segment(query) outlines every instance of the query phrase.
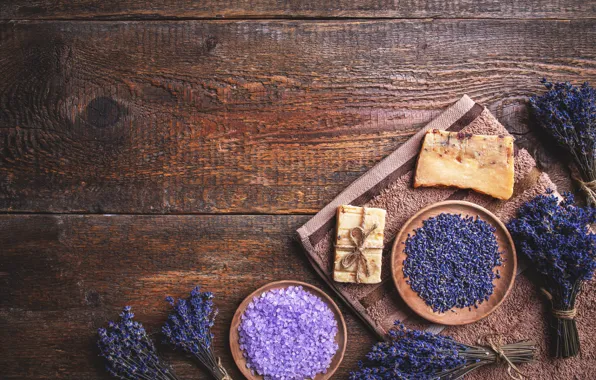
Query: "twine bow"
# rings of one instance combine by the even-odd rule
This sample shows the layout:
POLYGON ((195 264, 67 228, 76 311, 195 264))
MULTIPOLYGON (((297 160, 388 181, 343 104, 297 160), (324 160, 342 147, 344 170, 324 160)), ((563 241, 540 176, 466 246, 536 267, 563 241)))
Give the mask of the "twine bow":
POLYGON ((561 310, 555 309, 552 305, 552 300, 553 298, 550 292, 543 288, 541 288, 542 293, 546 296, 549 301, 551 301, 551 313, 555 318, 560 319, 566 319, 571 320, 575 319, 575 318, 577 314, 577 309, 575 308, 568 310, 561 310))
POLYGON ((497 363, 504 362, 508 364, 507 372, 508 376, 512 379, 517 380, 522 380, 526 377, 515 365, 507 356, 502 347, 503 345, 502 336, 495 334, 484 336, 484 340, 490 349, 495 352, 495 359, 497 363), (515 371, 515 374, 512 373, 512 370, 515 371))
POLYGON ((339 264, 345 269, 347 269, 356 263, 356 282, 360 284, 360 277, 363 273, 367 278, 370 274, 369 263, 367 258, 363 252, 367 249, 382 249, 382 246, 366 246, 366 242, 368 238, 377 227, 375 223, 367 232, 364 228, 364 224, 366 216, 366 208, 364 208, 361 226, 353 228, 349 231, 349 237, 353 245, 336 245, 336 248, 345 249, 352 249, 352 252, 343 257, 339 264), (361 235, 359 240, 355 234, 357 232, 361 235))

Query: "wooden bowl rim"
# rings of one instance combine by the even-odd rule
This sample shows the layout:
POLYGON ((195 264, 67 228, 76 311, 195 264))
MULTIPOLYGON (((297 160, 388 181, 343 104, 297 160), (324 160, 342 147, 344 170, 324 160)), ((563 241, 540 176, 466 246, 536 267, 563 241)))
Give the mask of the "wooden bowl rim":
POLYGON ((481 206, 471 202, 458 200, 449 200, 434 203, 425 207, 417 212, 404 223, 393 244, 391 258, 391 273, 394 284, 397 289, 400 296, 410 309, 423 318, 431 322, 451 326, 471 324, 487 317, 500 307, 512 290, 517 274, 517 256, 515 246, 512 238, 508 230, 502 221, 489 210, 481 206), (450 205, 454 205, 463 206, 480 211, 480 212, 489 216, 493 220, 484 220, 496 224, 502 231, 506 238, 511 252, 511 258, 513 262, 513 266, 511 279, 501 299, 490 309, 485 313, 472 320, 466 321, 446 321, 441 318, 441 314, 425 310, 419 310, 411 305, 411 301, 405 297, 403 291, 402 286, 409 287, 405 282, 405 277, 401 276, 404 280, 403 284, 401 287, 396 274, 396 263, 397 257, 401 254, 397 248, 402 240, 402 236, 407 232, 406 229, 411 223, 421 215, 432 209, 450 205))
POLYGON ((337 362, 329 367, 325 374, 317 374, 313 380, 325 380, 330 378, 336 372, 344 358, 347 342, 347 327, 342 312, 332 298, 322 290, 315 286, 304 282, 292 280, 282 280, 268 283, 262 286, 251 293, 241 302, 233 316, 229 335, 230 343, 230 348, 235 364, 243 375, 248 379, 263 379, 262 375, 253 375, 245 365, 246 361, 239 346, 233 347, 234 341, 237 344, 239 338, 238 329, 242 316, 248 305, 255 297, 265 292, 273 289, 286 288, 290 286, 301 286, 306 290, 310 290, 315 295, 321 298, 330 308, 334 314, 338 324, 338 332, 336 335, 336 341, 338 345, 338 349, 332 359, 332 363, 337 356, 337 362))

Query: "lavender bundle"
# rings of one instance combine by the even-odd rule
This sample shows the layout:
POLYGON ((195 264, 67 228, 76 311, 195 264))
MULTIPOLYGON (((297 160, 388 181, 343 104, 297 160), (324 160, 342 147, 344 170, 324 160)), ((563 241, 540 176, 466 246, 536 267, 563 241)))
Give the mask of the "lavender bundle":
POLYGON ((162 329, 166 342, 171 344, 176 348, 194 356, 203 366, 209 370, 213 377, 219 380, 231 380, 231 378, 223 367, 219 358, 216 358, 213 348, 213 335, 211 332, 217 313, 213 303, 213 294, 210 292, 201 292, 198 286, 192 290, 189 299, 178 299, 177 304, 172 297, 166 297, 166 301, 172 305, 173 309, 162 329))
POLYGON ((126 306, 120 316, 121 322, 109 322, 108 329, 102 328, 98 330, 99 335, 98 346, 100 350, 100 355, 106 359, 106 369, 112 375, 120 379, 137 380, 177 380, 176 376, 169 367, 162 362, 157 355, 155 347, 141 324, 132 320, 134 316, 130 307, 126 306))
POLYGON ((532 342, 522 342, 506 345, 502 345, 499 339, 491 337, 486 338, 488 346, 470 346, 455 341, 450 337, 432 334, 428 332, 408 329, 397 320, 393 329, 389 331, 388 339, 383 342, 376 343, 366 357, 367 360, 358 364, 359 370, 350 373, 350 380, 427 380, 436 379, 451 380, 458 379, 476 369, 489 364, 500 362, 505 362, 508 366, 508 373, 511 378, 520 379, 522 375, 516 365, 533 361, 536 348, 532 342))
POLYGON ((596 93, 587 82, 580 87, 575 87, 569 83, 551 83, 543 78, 542 82, 549 91, 540 97, 535 96, 530 99, 531 107, 538 123, 569 155, 574 165, 572 171, 576 180, 585 194, 589 204, 596 206, 596 93))
POLYGON ((562 201, 550 191, 547 195, 540 195, 524 205, 519 209, 517 218, 508 223, 508 227, 519 251, 532 263, 537 272, 544 277, 544 292, 550 300, 552 308, 552 328, 554 340, 553 352, 556 357, 570 357, 579 354, 580 346, 575 318, 576 314, 576 298, 582 287, 583 282, 591 279, 596 268, 596 235, 590 232, 589 225, 596 222, 596 208, 582 208, 575 205, 572 194, 564 194, 562 201))

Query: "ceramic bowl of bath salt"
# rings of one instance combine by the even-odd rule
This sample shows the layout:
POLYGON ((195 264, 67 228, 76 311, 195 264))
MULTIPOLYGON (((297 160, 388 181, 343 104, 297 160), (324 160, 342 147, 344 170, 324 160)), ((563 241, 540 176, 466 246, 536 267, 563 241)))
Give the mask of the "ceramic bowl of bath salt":
POLYGON ((344 357, 347 341, 347 331, 345 321, 337 305, 325 292, 307 283, 296 281, 279 281, 267 284, 250 294, 239 306, 233 318, 230 330, 230 347, 234 360, 240 371, 248 380, 264 379, 263 375, 285 377, 297 376, 316 380, 331 379, 344 357))
MULTIPOLYGON (((496 310, 503 302, 512 288, 516 277, 517 261, 514 243, 505 225, 489 210, 473 203, 453 200, 436 203, 421 210, 409 219, 396 237, 393 247, 391 260, 393 280, 402 299, 415 313, 432 322, 445 325, 460 325, 472 323, 484 318, 496 310), (482 228, 480 234, 475 230, 459 229, 451 228, 453 235, 446 239, 430 231, 424 234, 425 241, 415 247, 425 247, 421 250, 425 256, 419 267, 426 270, 418 270, 419 278, 413 279, 407 276, 405 272, 411 273, 416 272, 416 268, 403 268, 411 263, 405 263, 408 258, 406 245, 409 237, 413 238, 426 225, 433 225, 442 215, 445 220, 474 224, 474 228, 482 228), (483 284, 486 295, 475 304, 462 306, 451 306, 452 303, 439 303, 439 308, 433 294, 443 294, 441 301, 451 296, 446 289, 462 283, 468 285, 475 282, 483 284), (473 263, 485 249, 485 244, 490 244, 499 264, 492 266, 492 262, 484 263, 473 263), (469 242, 454 248, 452 254, 441 257, 432 256, 449 250, 436 248, 449 245, 449 239, 458 242, 469 242), (482 276, 467 278, 459 274, 476 265, 483 269, 482 276), (475 243, 483 235, 489 242, 475 243), (478 234, 478 238, 474 235, 464 238, 462 234, 478 234), (466 244, 475 248, 468 251, 466 244), (454 273, 458 273, 459 278, 451 277, 454 273), (460 252, 467 252, 464 259, 460 252), (492 284, 492 292, 486 289, 492 284), (426 282, 428 287, 419 285, 426 282), (423 266, 428 264, 428 270, 423 266), (413 286, 413 281, 419 282, 413 286)), ((437 231, 449 230, 451 224, 447 223, 443 230, 437 227, 437 231)), ((465 299, 468 293, 462 291, 461 296, 458 300, 465 299)), ((461 288, 456 288, 453 293, 461 288)))

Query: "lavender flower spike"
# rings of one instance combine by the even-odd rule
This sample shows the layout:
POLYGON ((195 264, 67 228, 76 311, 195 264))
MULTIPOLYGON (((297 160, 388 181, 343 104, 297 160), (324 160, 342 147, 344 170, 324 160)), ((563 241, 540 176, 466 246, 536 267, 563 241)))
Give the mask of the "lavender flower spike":
POLYGON ((574 177, 587 197, 588 203, 596 206, 596 91, 586 82, 580 86, 574 86, 567 82, 563 83, 551 83, 543 78, 542 82, 548 91, 541 96, 533 96, 530 100, 531 108, 538 124, 568 155, 574 166, 574 177))
POLYGON ((590 207, 583 208, 576 205, 572 194, 564 193, 562 201, 550 191, 545 195, 540 195, 525 204, 519 209, 517 217, 509 222, 507 226, 520 253, 531 262, 532 266, 542 277, 542 287, 551 304, 553 340, 552 344, 553 352, 556 357, 567 357, 576 356, 580 349, 579 337, 575 319, 576 311, 576 297, 581 291, 583 283, 592 279, 596 268, 596 236, 588 226, 596 222, 596 208, 590 207))
POLYGON ((349 380, 452 380, 459 379, 480 367, 491 364, 502 362, 503 356, 507 358, 509 376, 513 378, 513 370, 518 376, 521 372, 516 365, 533 361, 536 350, 535 344, 528 341, 509 344, 503 344, 500 340, 493 337, 485 337, 490 346, 471 346, 454 341, 451 337, 432 334, 428 332, 408 329, 400 322, 396 320, 394 328, 390 330, 386 340, 375 344, 367 355, 366 360, 358 362, 358 370, 350 373, 349 380))
POLYGON ((219 380, 231 380, 231 378, 221 364, 220 360, 215 355, 212 344, 213 340, 213 335, 210 330, 213 327, 217 313, 213 303, 213 294, 210 292, 201 292, 198 286, 191 291, 191 296, 187 299, 180 299, 176 302, 172 297, 166 297, 166 301, 173 307, 173 311, 168 317, 168 319, 162 328, 166 343, 170 343, 176 348, 194 356, 209 370, 213 377, 219 380))
POLYGON ((134 316, 130 306, 125 306, 120 316, 121 322, 109 322, 108 329, 101 328, 97 331, 99 335, 98 346, 101 354, 106 360, 106 368, 109 373, 118 379, 137 380, 177 380, 176 376, 169 367, 162 362, 157 355, 155 347, 141 324, 132 320, 134 316))

